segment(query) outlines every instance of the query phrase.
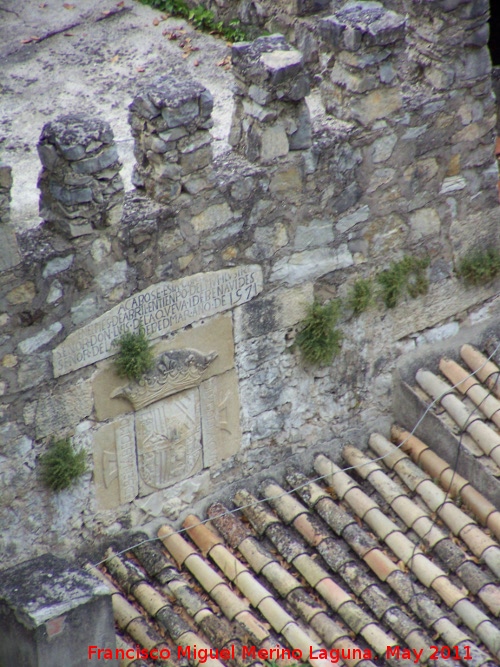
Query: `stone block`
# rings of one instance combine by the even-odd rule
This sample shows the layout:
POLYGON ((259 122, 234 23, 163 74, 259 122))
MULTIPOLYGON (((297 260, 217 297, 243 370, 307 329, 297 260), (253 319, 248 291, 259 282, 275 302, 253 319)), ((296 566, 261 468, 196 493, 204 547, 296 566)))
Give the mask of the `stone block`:
POLYGON ((385 9, 379 2, 362 1, 354 3, 349 3, 342 9, 320 21, 320 33, 325 43, 332 49, 345 49, 351 51, 357 51, 362 43, 367 46, 386 46, 402 40, 405 33, 406 21, 404 17, 390 10, 385 9))
POLYGON ((266 128, 262 131, 260 158, 261 162, 265 163, 270 162, 277 158, 286 156, 289 151, 289 144, 287 135, 283 124, 279 123, 266 128))
POLYGON ((241 445, 240 408, 238 390, 238 379, 235 369, 221 375, 212 377, 201 384, 200 392, 203 446, 203 464, 205 468, 209 467, 236 454, 239 450, 241 445))
POLYGON ((93 460, 94 464, 93 477, 95 488, 95 492, 98 509, 111 509, 134 500, 138 494, 138 474, 136 456, 135 422, 133 415, 124 415, 99 428, 93 438, 93 460))
POLYGON ((395 88, 390 89, 374 90, 362 95, 351 96, 349 100, 350 114, 353 119, 357 120, 363 125, 368 125, 376 120, 388 117, 399 110, 402 105, 401 95, 399 89, 395 88))
POLYGON ((182 126, 189 126, 191 130, 199 127, 210 118, 213 107, 213 99, 211 94, 203 85, 189 77, 178 77, 174 75, 165 75, 154 82, 152 87, 141 91, 134 99, 129 108, 133 112, 143 116, 150 121, 161 115, 165 123, 165 129, 176 128, 182 126))
POLYGON ((197 215, 191 218, 191 223, 196 233, 200 233, 214 229, 225 225, 232 220, 233 214, 228 204, 224 202, 225 203, 212 205, 197 215))
POLYGON ((80 381, 56 393, 43 393, 38 398, 35 421, 36 429, 36 437, 39 439, 60 434, 68 434, 80 422, 91 414, 93 407, 93 401, 90 381, 80 381))
POLYGON ((0 189, 10 190, 13 184, 12 172, 12 168, 11 166, 0 163, 0 189))
POLYGON ((252 88, 251 98, 258 102, 268 104, 273 98, 291 102, 297 102, 309 94, 310 86, 308 77, 304 71, 303 58, 302 54, 288 44, 283 36, 279 34, 260 37, 253 41, 234 44, 232 48, 232 63, 236 76, 247 85, 252 88))
POLYGON ((316 279, 331 272, 342 268, 346 268, 353 265, 354 261, 352 256, 346 244, 341 244, 337 249, 324 248, 296 253, 287 258, 284 258, 275 263, 270 279, 272 282, 281 281, 288 284, 295 284, 316 279))
POLYGON ((31 354, 48 343, 59 334, 63 327, 59 321, 51 325, 46 329, 42 330, 33 336, 32 336, 21 341, 18 346, 19 352, 23 354, 31 354))
POLYGON ((32 302, 36 294, 36 289, 35 285, 32 281, 28 281, 11 290, 7 295, 7 299, 8 303, 12 305, 16 305, 28 303, 32 302))
POLYGON ((431 208, 423 208, 410 215, 410 226, 411 230, 410 235, 411 240, 416 241, 431 235, 438 235, 440 231, 441 225, 440 217, 435 209, 431 208))
MULTIPOLYGON (((89 646, 95 645, 109 647, 114 654, 116 643, 110 592, 107 586, 84 571, 49 554, 36 558, 0 572, 0 664, 7 666, 22 665, 33 667, 81 667, 101 664, 96 655, 89 658, 89 646)), ((107 663, 112 667, 118 667, 118 661, 113 658, 107 663)))
POLYGON ((296 230, 294 242, 294 251, 302 251, 309 248, 324 247, 331 244, 334 240, 333 225, 332 221, 328 219, 314 219, 307 225, 300 225, 296 230))

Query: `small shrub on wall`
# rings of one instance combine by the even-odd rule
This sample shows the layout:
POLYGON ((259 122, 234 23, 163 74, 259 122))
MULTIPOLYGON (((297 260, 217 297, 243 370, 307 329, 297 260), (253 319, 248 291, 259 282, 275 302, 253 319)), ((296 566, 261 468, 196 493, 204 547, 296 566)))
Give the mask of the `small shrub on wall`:
POLYGON ((58 492, 69 487, 80 477, 86 472, 85 451, 82 449, 75 453, 69 438, 53 440, 49 446, 48 451, 40 457, 41 473, 41 477, 44 484, 53 491, 58 492))
POLYGON ((342 332, 335 328, 340 315, 341 306, 338 301, 331 301, 324 305, 316 301, 309 306, 308 314, 303 321, 295 342, 305 362, 314 365, 323 366, 329 364, 339 352, 342 339, 342 332))
POLYGON ((140 380, 146 372, 152 369, 154 362, 154 358, 150 343, 145 333, 144 327, 140 324, 138 332, 126 332, 112 343, 118 348, 117 355, 115 359, 115 367, 119 376, 128 378, 134 380, 140 380))

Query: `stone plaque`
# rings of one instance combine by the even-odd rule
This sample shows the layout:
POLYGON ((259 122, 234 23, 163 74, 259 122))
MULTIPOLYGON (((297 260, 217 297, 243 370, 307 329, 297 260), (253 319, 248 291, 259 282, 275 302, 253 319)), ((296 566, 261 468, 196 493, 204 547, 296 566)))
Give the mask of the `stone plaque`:
POLYGON ((236 371, 232 370, 218 376, 213 377, 203 382, 200 388, 201 411, 202 416, 203 452, 204 467, 209 467, 218 461, 228 458, 239 451, 241 443, 241 433, 239 415, 240 410, 238 390, 238 383, 236 371))
MULTIPOLYGON (((167 340, 159 342, 155 347, 154 351, 155 357, 159 357, 164 351, 194 349, 207 356, 215 352, 217 356, 207 367, 200 378, 200 382, 213 375, 219 375, 234 367, 234 348, 232 318, 229 313, 212 318, 207 322, 176 334, 167 340)), ((113 366, 108 360, 106 367, 96 373, 92 381, 94 391, 96 416, 99 421, 107 420, 131 411, 133 407, 132 403, 126 398, 123 389, 128 383, 114 372, 113 366)))
POLYGON ((181 350, 173 350, 164 352, 155 359, 153 368, 139 381, 134 380, 129 382, 124 386, 112 392, 111 398, 124 397, 131 403, 135 410, 140 409, 169 396, 197 386, 207 377, 211 375, 210 366, 217 357, 217 353, 213 351, 206 355, 192 348, 181 350))
POLYGON ((110 509, 133 500, 138 495, 138 476, 136 456, 135 421, 133 415, 126 415, 100 428, 95 435, 93 455, 94 461, 94 479, 98 504, 101 509, 110 509))
POLYGON ((259 265, 248 265, 213 272, 201 273, 174 281, 161 282, 133 295, 78 331, 69 335, 66 340, 53 351, 54 376, 57 377, 107 358, 114 353, 112 342, 126 331, 137 331, 141 322, 149 339, 157 338, 200 320, 249 301, 262 290, 262 271, 259 265))
POLYGON ((166 488, 200 471, 203 466, 201 435, 201 424, 199 392, 197 388, 188 390, 172 397, 163 399, 135 412, 140 495, 147 495, 157 490, 166 488))

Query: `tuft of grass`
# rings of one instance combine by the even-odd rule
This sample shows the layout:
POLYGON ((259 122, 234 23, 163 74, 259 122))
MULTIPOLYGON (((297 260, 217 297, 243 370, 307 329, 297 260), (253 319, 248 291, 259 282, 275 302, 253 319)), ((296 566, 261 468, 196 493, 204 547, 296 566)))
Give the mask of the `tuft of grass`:
POLYGON ((479 285, 486 284, 491 281, 500 274, 500 251, 494 248, 489 248, 485 250, 477 249, 472 251, 462 258, 459 264, 458 271, 458 275, 467 283, 471 285, 479 285))
POLYGON ((421 258, 410 256, 405 256, 401 261, 391 263, 390 267, 377 275, 376 279, 380 286, 382 298, 387 308, 394 308, 397 304, 402 296, 407 293, 413 298, 421 294, 427 293, 429 284, 427 279, 426 270, 431 260, 427 257, 421 258))
POLYGON ((231 42, 239 42, 247 40, 248 36, 246 32, 242 27, 239 20, 235 19, 231 21, 226 25, 221 21, 216 21, 215 14, 203 4, 198 5, 191 9, 184 0, 140 0, 141 3, 151 6, 161 11, 166 12, 172 16, 184 18, 192 23, 194 27, 202 31, 216 34, 226 39, 231 42))
POLYGON ((118 347, 118 352, 114 362, 116 370, 119 376, 135 380, 140 380, 143 375, 153 368, 154 362, 154 358, 150 343, 145 333, 142 323, 137 332, 126 332, 112 342, 118 347))
POLYGON ((71 486, 73 482, 86 472, 85 451, 82 449, 77 452, 74 451, 69 438, 52 441, 47 452, 40 457, 42 482, 51 490, 58 492, 71 486))
POLYGON ((358 315, 365 311, 371 304, 373 300, 373 287, 371 281, 367 279, 360 278, 355 282, 350 291, 348 298, 348 307, 353 311, 354 315, 358 315))
POLYGON ((339 352, 342 339, 342 332, 335 328, 339 318, 341 306, 338 301, 332 301, 323 305, 315 300, 310 306, 307 316, 303 321, 295 342, 301 353, 304 361, 313 365, 319 365, 323 366, 329 364, 339 352))

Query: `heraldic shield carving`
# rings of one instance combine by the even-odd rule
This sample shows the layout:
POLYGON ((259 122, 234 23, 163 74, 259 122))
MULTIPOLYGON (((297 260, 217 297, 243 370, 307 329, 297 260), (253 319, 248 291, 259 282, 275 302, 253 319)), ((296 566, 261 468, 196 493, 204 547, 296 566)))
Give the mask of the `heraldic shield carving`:
POLYGON ((136 430, 139 476, 139 495, 147 495, 153 491, 166 488, 198 472, 202 467, 202 451, 200 407, 198 389, 192 389, 162 400, 136 412, 136 430))

